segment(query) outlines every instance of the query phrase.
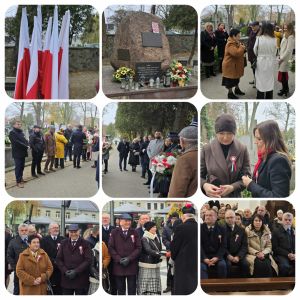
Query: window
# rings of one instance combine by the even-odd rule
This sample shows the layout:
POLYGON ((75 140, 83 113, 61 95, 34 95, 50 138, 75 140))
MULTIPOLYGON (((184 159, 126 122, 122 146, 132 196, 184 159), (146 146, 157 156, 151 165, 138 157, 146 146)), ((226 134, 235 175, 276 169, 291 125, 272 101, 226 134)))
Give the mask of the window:
POLYGON ((164 209, 164 203, 160 203, 160 209, 164 209))
POLYGON ((56 211, 56 218, 60 218, 60 211, 56 211))
POLYGON ((151 203, 147 203, 147 209, 150 210, 151 210, 151 203))
POLYGON ((158 208, 158 207, 157 203, 154 203, 154 210, 157 210, 158 208))
POLYGON ((137 205, 137 207, 141 207, 141 203, 138 202, 137 205))
POLYGON ((39 208, 37 211, 37 216, 41 216, 41 212, 39 208))
POLYGON ((67 212, 66 215, 66 219, 70 219, 70 212, 67 212))
POLYGON ((51 213, 48 209, 46 212, 46 217, 50 217, 51 215, 51 213))
POLYGON ((95 219, 96 219, 96 215, 94 214, 92 214, 92 218, 95 219))

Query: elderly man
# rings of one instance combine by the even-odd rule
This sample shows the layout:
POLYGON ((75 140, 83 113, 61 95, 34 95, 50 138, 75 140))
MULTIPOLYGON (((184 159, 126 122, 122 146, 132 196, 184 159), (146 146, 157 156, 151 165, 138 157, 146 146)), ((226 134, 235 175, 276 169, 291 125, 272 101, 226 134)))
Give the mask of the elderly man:
MULTIPOLYGON (((151 159, 153 158, 160 153, 163 152, 164 146, 164 139, 163 141, 161 132, 157 131, 156 131, 154 135, 154 139, 150 140, 149 144, 147 148, 147 154, 149 158, 150 162, 149 168, 151 169, 151 159)), ((148 178, 146 183, 143 184, 145 185, 150 185, 152 178, 152 174, 150 171, 148 174, 148 178)))
POLYGON ((192 196, 197 190, 198 182, 197 180, 198 176, 198 128, 194 126, 189 126, 184 128, 183 128, 179 134, 180 140, 180 144, 183 151, 182 155, 178 159, 175 165, 169 189, 168 198, 184 198, 192 196))
POLYGON ((293 219, 293 214, 288 212, 283 214, 282 221, 282 226, 275 229, 272 235, 272 247, 275 261, 277 262, 279 269, 279 276, 295 276, 295 232, 292 227, 293 219))
POLYGON ((47 155, 47 159, 44 167, 44 171, 45 173, 49 173, 50 171, 55 172, 55 171, 53 168, 54 163, 55 159, 56 146, 55 133, 55 127, 54 125, 50 125, 48 132, 46 133, 44 137, 45 143, 45 152, 47 155), (49 171, 48 169, 49 163, 50 164, 49 171))
POLYGON ((10 241, 8 247, 7 251, 7 255, 8 269, 14 271, 14 287, 13 294, 18 296, 20 292, 19 287, 19 280, 16 274, 16 267, 19 257, 20 253, 22 253, 25 249, 29 248, 27 243, 28 239, 28 225, 26 224, 20 224, 18 227, 18 234, 15 238, 10 241))
POLYGON ((217 212, 213 209, 208 209, 205 213, 205 220, 203 224, 201 224, 201 279, 208 279, 208 271, 212 268, 216 269, 218 278, 227 278, 227 267, 224 258, 226 251, 226 244, 227 240, 225 227, 218 225, 217 220, 217 212))
POLYGON ((91 265, 92 261, 92 251, 88 242, 81 237, 80 238, 80 233, 79 228, 77 224, 71 224, 68 229, 69 229, 69 238, 62 241, 57 254, 56 261, 57 265, 61 272, 61 279, 62 295, 86 295, 88 291, 89 285, 89 269, 91 265))
POLYGON ((269 227, 272 232, 272 229, 270 227, 271 223, 270 225, 270 219, 265 206, 261 205, 259 206, 258 206, 257 210, 257 214, 261 216, 263 219, 263 224, 269 227))
POLYGON ((65 238, 63 236, 59 235, 59 230, 60 232, 59 225, 56 223, 51 223, 49 224, 49 228, 48 230, 49 234, 41 240, 41 247, 48 255, 50 259, 53 266, 53 272, 51 278, 50 276, 50 281, 53 289, 54 295, 60 295, 62 294, 61 283, 61 273, 57 265, 56 261, 56 257, 59 249, 62 242, 65 238))
POLYGON ((246 208, 243 213, 244 215, 242 219, 242 224, 246 227, 250 225, 252 220, 252 210, 251 212, 250 208, 246 208))
POLYGON ((141 241, 138 234, 131 226, 132 219, 129 214, 125 213, 120 216, 120 227, 114 229, 111 233, 109 241, 109 252, 113 261, 113 274, 115 278, 117 290, 117 295, 126 295, 126 280, 127 282, 127 295, 136 295, 136 282, 138 270, 138 261, 142 246, 141 245, 141 241))
POLYGON ((68 124, 66 130, 64 131, 64 135, 68 142, 65 146, 64 153, 64 158, 65 162, 67 159, 68 154, 69 156, 69 160, 72 161, 72 148, 71 137, 73 132, 73 128, 71 124, 68 124))
POLYGON ((143 237, 145 229, 144 226, 145 223, 150 221, 151 220, 149 215, 147 214, 141 214, 139 218, 138 224, 138 228, 137 226, 136 230, 139 235, 140 239, 143 237))
POLYGON ((246 259, 246 255, 248 251, 248 243, 246 234, 244 229, 240 227, 235 224, 236 215, 233 210, 227 210, 225 213, 226 229, 227 233, 227 237, 226 244, 227 242, 226 253, 226 258, 228 277, 231 277, 232 266, 237 265, 240 269, 241 273, 240 271, 241 277, 248 277, 249 273, 249 267, 248 263, 246 259))
POLYGON ((182 223, 175 228, 173 240, 170 244, 171 258, 175 262, 174 283, 172 294, 177 295, 188 295, 192 293, 196 290, 198 283, 198 225, 196 219, 195 213, 195 209, 188 203, 186 206, 182 208, 182 215, 181 217, 182 223))
POLYGON ((13 125, 13 129, 11 130, 9 134, 9 138, 11 143, 12 151, 12 156, 14 160, 15 164, 15 175, 16 179, 17 187, 22 188, 24 188, 23 171, 24 171, 25 163, 25 159, 28 155, 28 150, 29 144, 23 132, 22 128, 22 124, 20 120, 15 120, 13 125))

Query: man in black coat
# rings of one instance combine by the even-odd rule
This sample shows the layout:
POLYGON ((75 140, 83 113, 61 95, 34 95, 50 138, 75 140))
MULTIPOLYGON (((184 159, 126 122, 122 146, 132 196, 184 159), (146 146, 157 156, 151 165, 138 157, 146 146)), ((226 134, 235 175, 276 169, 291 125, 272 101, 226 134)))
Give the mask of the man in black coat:
POLYGON ((73 167, 78 169, 81 168, 80 165, 80 158, 82 153, 84 141, 86 139, 86 135, 82 132, 83 128, 82 125, 79 125, 77 130, 72 134, 71 139, 71 144, 74 145, 73 154, 74 154, 73 161, 73 167))
POLYGON ((58 252, 56 259, 56 263, 61 272, 61 279, 62 295, 86 295, 88 291, 89 285, 89 269, 92 262, 92 251, 88 242, 82 238, 80 236, 79 228, 77 224, 71 224, 69 227, 69 238, 62 241, 60 246, 58 252))
POLYGON ((244 215, 242 219, 242 224, 246 227, 250 225, 252 221, 252 210, 251 212, 250 208, 246 208, 245 210, 244 208, 244 215))
POLYGON ((61 244, 65 237, 59 235, 59 225, 56 223, 50 223, 49 226, 49 235, 48 235, 41 240, 41 247, 48 255, 50 259, 53 266, 53 272, 50 278, 50 281, 53 289, 54 295, 62 295, 61 282, 61 273, 57 265, 56 261, 56 257, 61 244))
POLYGON ((287 212, 283 214, 282 221, 282 226, 279 226, 272 234, 272 247, 274 258, 278 265, 279 271, 279 276, 295 276, 295 232, 292 227, 293 219, 293 215, 287 212))
POLYGON ((121 172, 122 170, 122 163, 124 160, 123 166, 124 164, 124 171, 129 171, 126 168, 127 163, 127 159, 130 148, 129 142, 124 138, 119 143, 117 149, 119 152, 119 167, 121 172))
POLYGON ((174 233, 174 237, 170 245, 171 257, 175 263, 174 284, 174 288, 171 294, 178 295, 188 295, 192 293, 196 290, 198 283, 198 225, 195 218, 195 209, 191 205, 187 204, 186 206, 182 208, 182 220, 183 224, 177 226, 174 233))
MULTIPOLYGON (((102 216, 102 240, 106 245, 108 248, 108 244, 111 233, 114 228, 115 230, 115 227, 110 225, 110 215, 106 213, 103 213, 102 216)), ((108 267, 108 268, 110 283, 110 294, 113 295, 117 295, 117 290, 116 285, 115 278, 113 275, 112 268, 113 270, 113 266, 112 259, 108 267)))
POLYGON ((72 161, 72 148, 71 137, 73 132, 71 124, 68 124, 66 130, 64 131, 64 135, 68 142, 65 146, 64 156, 65 162, 67 159, 68 154, 69 156, 69 160, 72 161))
POLYGON ((151 172, 149 169, 149 163, 150 161, 147 152, 147 148, 149 144, 150 141, 149 141, 147 136, 145 136, 144 135, 143 140, 140 144, 140 158, 142 169, 142 173, 141 177, 145 179, 146 171, 149 177, 149 172, 151 172))
POLYGON ((32 134, 30 135, 29 142, 30 147, 32 150, 32 155, 31 174, 32 176, 38 178, 36 174, 45 175, 46 174, 41 171, 41 163, 43 156, 45 148, 45 143, 43 135, 41 131, 41 127, 37 125, 34 125, 32 134), (35 170, 37 169, 37 174, 35 170))
POLYGON ((91 249, 93 249, 98 241, 99 241, 99 227, 100 226, 96 225, 91 229, 91 233, 90 235, 87 239, 87 240, 90 244, 91 249))
POLYGON ((240 271, 241 277, 245 277, 245 278, 249 276, 249 265, 246 259, 246 255, 248 251, 248 242, 246 234, 244 229, 235 224, 235 220, 236 216, 234 211, 229 209, 225 212, 225 216, 227 241, 226 253, 227 259, 226 258, 228 277, 231 277, 232 266, 236 265, 240 268, 241 272, 240 271))
POLYGON ((22 125, 21 121, 17 120, 15 120, 13 125, 13 129, 10 131, 9 136, 12 148, 12 156, 14 160, 15 164, 15 174, 17 185, 20 188, 24 188, 23 171, 24 171, 25 163, 25 159, 28 155, 27 149, 28 151, 29 144, 24 134, 22 129, 22 125))
POLYGON ((226 229, 217 223, 217 212, 213 209, 208 209, 205 213, 205 223, 201 224, 201 279, 208 279, 208 272, 210 268, 216 268, 218 278, 227 278, 227 268, 224 256, 226 252, 226 240, 227 242, 226 233, 226 229))
POLYGON ((18 234, 15 238, 10 241, 8 247, 7 251, 7 255, 8 269, 14 272, 14 287, 13 294, 15 295, 19 295, 20 290, 19 289, 19 280, 16 274, 16 267, 19 257, 20 253, 22 253, 25 249, 29 248, 27 243, 28 239, 28 225, 26 224, 20 224, 18 227, 18 234))

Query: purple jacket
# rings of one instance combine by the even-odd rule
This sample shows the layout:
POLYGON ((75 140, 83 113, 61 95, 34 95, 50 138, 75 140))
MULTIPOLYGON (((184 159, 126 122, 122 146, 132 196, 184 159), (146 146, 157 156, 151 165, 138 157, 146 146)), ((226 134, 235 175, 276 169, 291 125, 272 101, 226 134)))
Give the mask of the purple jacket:
POLYGON ((142 246, 141 247, 141 242, 140 238, 138 234, 135 230, 131 228, 129 229, 126 238, 124 235, 121 226, 112 230, 108 245, 109 252, 112 258, 113 262, 113 274, 119 276, 125 276, 136 275, 138 271, 138 261, 142 246), (127 257, 131 260, 128 266, 124 267, 119 263, 120 259, 126 257, 127 257))

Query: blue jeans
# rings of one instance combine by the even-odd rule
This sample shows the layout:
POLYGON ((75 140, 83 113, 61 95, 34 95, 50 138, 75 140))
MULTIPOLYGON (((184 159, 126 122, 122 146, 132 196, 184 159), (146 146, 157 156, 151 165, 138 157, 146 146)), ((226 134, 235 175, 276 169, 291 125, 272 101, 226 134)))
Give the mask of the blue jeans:
POLYGON ((219 259, 215 265, 216 266, 208 267, 208 265, 202 262, 201 265, 201 277, 202 279, 206 279, 208 278, 208 274, 209 268, 216 268, 217 272, 217 278, 226 278, 227 276, 227 267, 226 263, 224 259, 221 259, 220 261, 219 259))

